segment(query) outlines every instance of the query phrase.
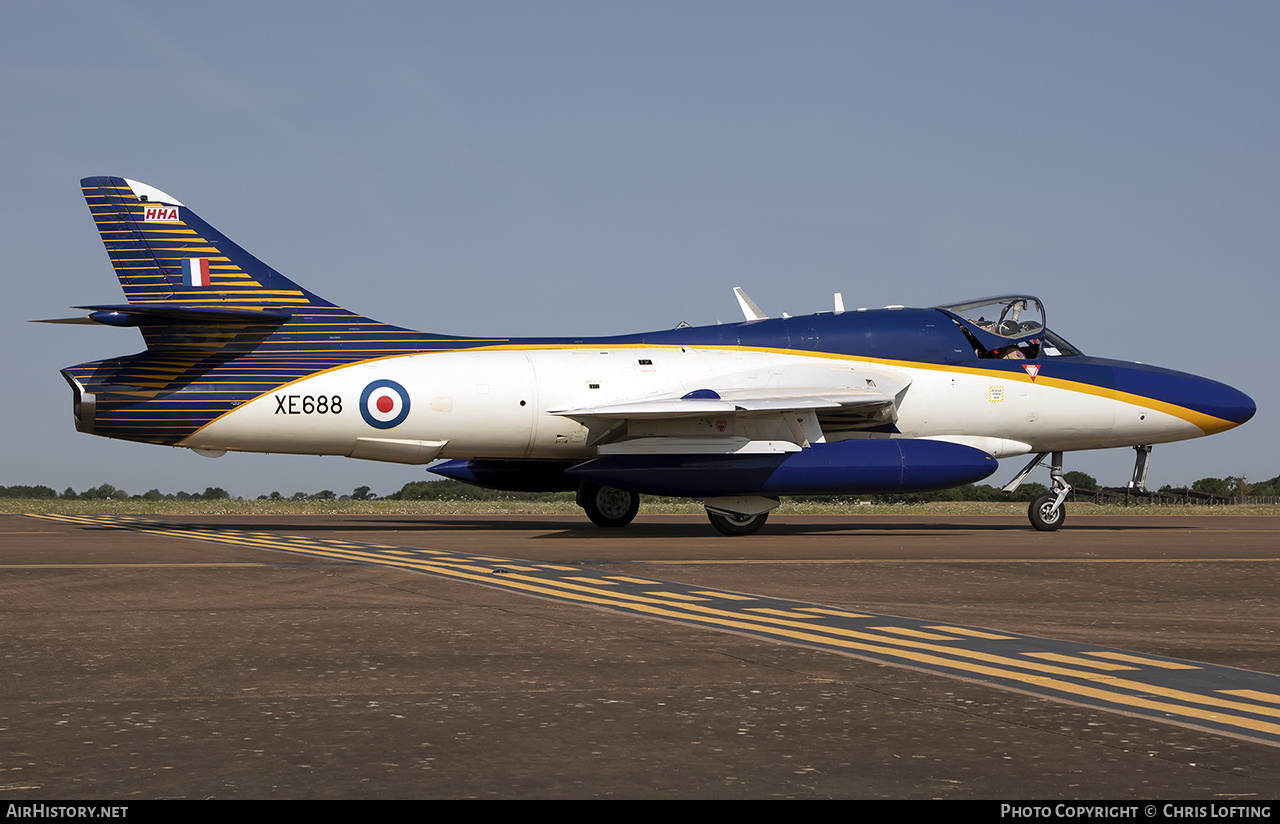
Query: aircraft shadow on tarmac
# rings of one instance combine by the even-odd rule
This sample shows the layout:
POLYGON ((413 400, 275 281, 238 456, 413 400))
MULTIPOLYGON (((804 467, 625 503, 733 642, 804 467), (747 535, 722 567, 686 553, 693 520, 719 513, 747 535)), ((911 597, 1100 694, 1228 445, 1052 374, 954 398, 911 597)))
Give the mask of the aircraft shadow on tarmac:
MULTIPOLYGON (((535 515, 539 520, 455 516, 406 518, 380 518, 376 520, 313 520, 311 516, 272 518, 268 524, 260 521, 219 520, 212 523, 157 519, 158 523, 199 531, 217 532, 225 530, 267 531, 274 533, 409 532, 540 532, 532 538, 624 541, 660 538, 717 538, 730 545, 735 541, 714 533, 704 519, 691 517, 687 523, 653 522, 641 517, 627 529, 601 529, 573 515, 559 520, 535 515)), ((898 521, 852 519, 848 521, 816 523, 773 521, 758 537, 796 536, 847 533, 885 532, 904 535, 958 532, 1029 533, 1028 527, 1020 521, 998 522, 955 521, 951 520, 898 521)), ((1109 524, 1075 523, 1066 528, 1073 532, 1109 532, 1126 531, 1128 527, 1109 524)), ((1144 522, 1133 526, 1145 531, 1185 528, 1144 522)), ((107 530, 123 528, 108 523, 85 528, 107 530)))
MULTIPOLYGON (((833 523, 801 523, 771 522, 765 530, 755 536, 728 538, 707 530, 704 522, 692 522, 687 524, 657 523, 645 524, 637 520, 626 530, 610 530, 574 525, 560 532, 534 536, 541 539, 550 538, 607 539, 616 541, 622 539, 650 539, 658 537, 703 538, 723 539, 727 546, 742 538, 816 535, 874 533, 884 532, 905 535, 926 533, 969 532, 1030 533, 1027 526, 1019 522, 1004 524, 965 524, 953 522, 931 523, 857 522, 833 523)), ((1073 525, 1071 531, 1123 532, 1124 528, 1110 525, 1073 525)), ((529 529, 528 525, 508 525, 488 522, 483 528, 496 529, 529 529)), ((1152 526, 1143 524, 1142 529, 1174 529, 1170 526, 1152 526)))

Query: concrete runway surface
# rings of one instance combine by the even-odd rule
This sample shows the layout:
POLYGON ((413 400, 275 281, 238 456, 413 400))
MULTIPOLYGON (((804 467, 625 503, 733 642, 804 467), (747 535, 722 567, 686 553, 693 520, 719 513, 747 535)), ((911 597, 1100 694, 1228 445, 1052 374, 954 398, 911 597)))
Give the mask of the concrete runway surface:
POLYGON ((761 535, 726 539, 697 516, 643 516, 626 530, 600 530, 573 516, 137 516, 0 517, 0 589, 5 665, 0 673, 0 799, 301 798, 815 798, 1203 799, 1227 802, 1274 800, 1280 793, 1280 519, 1261 517, 1072 517, 1059 533, 1034 533, 1021 513, 995 516, 775 516, 761 535))

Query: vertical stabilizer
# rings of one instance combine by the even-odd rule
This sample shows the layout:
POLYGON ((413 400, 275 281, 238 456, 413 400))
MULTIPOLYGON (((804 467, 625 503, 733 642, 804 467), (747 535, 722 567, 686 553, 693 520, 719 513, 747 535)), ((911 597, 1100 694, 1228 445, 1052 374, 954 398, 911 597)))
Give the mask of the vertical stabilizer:
POLYGON ((98 176, 81 180, 83 193, 129 303, 246 309, 330 306, 334 305, 303 289, 221 234, 178 200, 154 187, 119 177, 98 176))

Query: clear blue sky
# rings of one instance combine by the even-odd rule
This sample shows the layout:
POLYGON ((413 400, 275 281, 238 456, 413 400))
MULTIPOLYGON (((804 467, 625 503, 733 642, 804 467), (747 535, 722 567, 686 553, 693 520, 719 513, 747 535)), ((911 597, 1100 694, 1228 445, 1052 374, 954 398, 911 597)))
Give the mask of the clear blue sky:
MULTIPOLYGON (((1150 362, 1219 379, 1253 395, 1260 413, 1233 433, 1156 448, 1150 478, 1155 485, 1237 474, 1258 481, 1280 473, 1274 333, 1280 286, 1279 4, 1272 2, 773 2, 483 2, 309 3, 7 2, 0 5, 0 140, 12 196, 1 205, 5 304, 0 483, 199 491, 216 485, 240 495, 370 486, 383 495, 427 475, 420 469, 329 458, 235 455, 209 461, 184 450, 111 441, 75 433, 60 367, 141 349, 135 330, 26 324, 27 319, 66 316, 69 305, 118 302, 122 296, 78 190, 83 175, 123 175, 169 191, 259 257, 323 296, 386 322, 446 333, 524 335, 627 332, 740 318, 730 288, 741 285, 771 314, 825 311, 838 290, 849 306, 929 305, 1019 290, 1042 297, 1052 327, 1090 354, 1150 362)), ((1070 454, 1067 464, 1113 484, 1128 480, 1130 451, 1070 454)), ((993 480, 1003 482, 1016 470, 1012 459, 993 480)))

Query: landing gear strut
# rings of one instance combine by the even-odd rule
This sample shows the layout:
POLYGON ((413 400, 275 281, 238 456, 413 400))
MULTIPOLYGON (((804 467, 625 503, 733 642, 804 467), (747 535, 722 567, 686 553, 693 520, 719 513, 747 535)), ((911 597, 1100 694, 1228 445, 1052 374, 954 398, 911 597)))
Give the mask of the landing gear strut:
POLYGON ((1129 484, 1129 488, 1141 492, 1147 491, 1145 487, 1152 449, 1152 445, 1135 445, 1135 465, 1132 479, 1129 484))
POLYGON ((577 494, 577 504, 582 507, 590 520, 601 528, 619 528, 627 526, 637 516, 639 505, 639 497, 638 493, 606 486, 585 480, 579 488, 577 494))

